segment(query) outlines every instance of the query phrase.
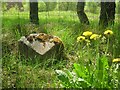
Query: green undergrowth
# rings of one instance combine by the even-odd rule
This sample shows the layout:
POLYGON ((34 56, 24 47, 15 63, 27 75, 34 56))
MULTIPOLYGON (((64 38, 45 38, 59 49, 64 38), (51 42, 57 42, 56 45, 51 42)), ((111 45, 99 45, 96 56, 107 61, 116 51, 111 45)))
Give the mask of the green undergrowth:
MULTIPOLYGON (((120 54, 119 49, 120 51, 120 35, 119 28, 120 30, 119 16, 116 15, 116 22, 114 26, 109 26, 107 29, 111 29, 113 31, 114 35, 113 41, 114 39, 116 40, 114 44, 114 54, 111 55, 107 57, 103 57, 105 52, 101 50, 100 52, 103 56, 98 56, 97 58, 98 53, 96 53, 97 47, 92 46, 88 47, 87 46, 83 44, 83 48, 78 42, 77 44, 77 37, 81 35, 82 35, 83 32, 88 31, 92 31, 93 33, 102 34, 106 29, 100 29, 98 26, 98 21, 99 15, 97 14, 87 13, 89 19, 91 24, 92 25, 88 26, 81 25, 77 16, 76 12, 72 11, 57 11, 43 12, 39 12, 39 25, 37 26, 30 23, 29 22, 29 13, 27 12, 14 12, 16 11, 10 12, 8 11, 3 13, 2 22, 2 68, 3 74, 2 78, 3 80, 2 87, 5 88, 56 88, 60 88, 64 86, 69 88, 70 87, 74 88, 85 87, 89 88, 91 87, 95 88, 96 87, 100 88, 102 87, 113 88, 112 86, 117 86, 116 84, 114 85, 112 83, 103 85, 105 84, 104 83, 98 74, 101 72, 93 71, 92 70, 96 70, 95 68, 99 69, 95 61, 95 60, 99 59, 100 60, 111 60, 115 58, 118 58, 120 54), (21 36, 26 35, 27 35, 34 32, 38 33, 42 32, 46 33, 60 37, 64 44, 65 48, 65 52, 67 59, 56 60, 54 57, 47 60, 31 59, 22 58, 19 54, 18 49, 18 45, 17 43, 21 36), (57 76, 61 73, 56 74, 54 70, 66 70, 66 69, 71 72, 75 70, 76 70, 77 74, 81 72, 85 77, 82 78, 81 74, 80 74, 75 78, 80 78, 81 82, 84 79, 85 82, 81 84, 78 80, 79 84, 79 85, 76 86, 72 84, 68 84, 64 83, 64 79, 60 79, 63 80, 62 84, 61 82, 57 76), (92 62, 91 67, 86 69, 82 67, 89 65, 90 62, 92 62), (82 71, 77 70, 77 66, 79 70, 79 68, 79 63, 84 70, 82 71), (89 70, 88 69, 92 71, 85 71, 85 70, 89 70), (93 75, 94 73, 93 78, 92 77, 92 73, 93 75), (111 87, 108 85, 113 85, 111 86, 111 87), (99 79, 100 81, 96 80, 99 79), (96 64, 96 66, 93 65, 96 64), (90 73, 90 75, 87 74, 90 73), (94 80, 92 81, 89 80, 94 80)), ((70 79, 73 83, 75 81, 74 80, 71 76, 70 79)), ((117 76, 113 75, 114 81, 117 76)), ((108 66, 107 62, 102 62, 104 63, 108 66)), ((106 47, 106 42, 105 45, 100 47, 106 47)), ((103 69, 105 73, 108 72, 103 69)), ((106 78, 105 79, 109 78, 107 75, 106 78)), ((71 83, 69 81, 69 79, 67 83, 71 83)), ((106 80, 105 83, 109 83, 106 80)))

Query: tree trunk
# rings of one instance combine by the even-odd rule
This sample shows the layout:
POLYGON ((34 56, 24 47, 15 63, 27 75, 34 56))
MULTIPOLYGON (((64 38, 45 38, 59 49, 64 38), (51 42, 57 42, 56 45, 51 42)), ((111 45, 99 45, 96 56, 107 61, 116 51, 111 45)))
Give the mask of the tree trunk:
POLYGON ((38 4, 37 0, 34 0, 37 2, 32 2, 32 0, 30 0, 30 22, 34 24, 39 24, 38 11, 38 4))
POLYGON ((108 26, 109 25, 114 25, 115 13, 115 6, 116 8, 115 2, 101 2, 101 6, 100 17, 99 25, 103 26, 104 27, 108 26))
POLYGON ((49 10, 49 2, 44 2, 46 6, 46 12, 50 11, 49 10))
POLYGON ((84 10, 85 2, 78 2, 77 5, 77 12, 79 19, 82 24, 86 24, 89 25, 89 21, 86 14, 85 14, 84 10))

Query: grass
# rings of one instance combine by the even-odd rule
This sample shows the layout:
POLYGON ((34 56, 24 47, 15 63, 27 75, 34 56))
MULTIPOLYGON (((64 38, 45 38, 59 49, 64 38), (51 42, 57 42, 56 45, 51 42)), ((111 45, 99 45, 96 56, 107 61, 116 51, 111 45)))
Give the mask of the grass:
MULTIPOLYGON (((88 12, 87 13, 88 16, 91 24, 90 26, 82 26, 79 22, 76 12, 70 11, 64 12, 66 11, 57 11, 43 12, 39 12, 39 19, 40 25, 38 26, 31 25, 29 22, 29 13, 27 12, 15 12, 15 10, 6 12, 3 13, 2 22, 2 37, 3 35, 2 42, 2 49, 3 53, 2 60, 3 77, 2 75, 3 82, 2 87, 5 88, 57 88, 57 87, 61 88, 61 82, 57 77, 55 70, 59 69, 64 70, 62 69, 66 68, 71 71, 74 67, 73 66, 74 63, 78 63, 81 65, 85 64, 86 66, 88 61, 88 56, 90 60, 95 60, 97 55, 95 52, 96 48, 92 47, 89 47, 89 51, 87 47, 81 47, 81 45, 76 42, 77 37, 81 35, 84 31, 88 30, 93 32, 96 33, 103 33, 104 30, 99 30, 98 25, 98 14, 92 14, 88 12), (55 35, 61 38, 65 46, 65 52, 70 59, 68 60, 57 60, 60 62, 55 64, 53 58, 51 58, 47 60, 29 60, 31 59, 26 60, 25 58, 21 58, 18 53, 18 49, 17 42, 23 34, 24 35, 34 32, 32 31, 41 32, 45 32, 49 34, 55 35), (19 28, 18 30, 18 25, 20 25, 20 30, 22 31, 20 34, 19 28), (53 63, 50 62, 53 61, 53 63)), ((112 57, 110 57, 110 60, 119 56, 119 51, 120 35, 119 30, 120 22, 119 24, 118 19, 118 15, 116 19, 116 24, 113 26, 107 27, 114 31, 117 42, 114 43, 115 47, 116 47, 115 52, 116 54, 112 55, 112 57)), ((95 67, 91 67, 90 71, 91 70, 95 67)), ((97 78, 98 77, 94 78, 97 79, 97 78)))

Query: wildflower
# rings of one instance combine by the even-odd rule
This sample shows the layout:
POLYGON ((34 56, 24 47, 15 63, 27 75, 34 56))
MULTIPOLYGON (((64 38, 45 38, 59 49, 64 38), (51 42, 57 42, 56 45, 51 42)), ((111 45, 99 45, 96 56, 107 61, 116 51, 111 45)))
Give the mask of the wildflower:
POLYGON ((92 35, 92 32, 88 31, 84 32, 83 33, 84 36, 88 36, 92 35))
POLYGON ((104 33, 104 35, 112 35, 113 33, 114 32, 110 30, 106 30, 104 33))
POLYGON ((90 37, 90 39, 96 40, 97 39, 101 37, 101 35, 96 34, 92 34, 90 37))
POLYGON ((80 36, 77 38, 77 42, 79 42, 80 40, 80 42, 85 40, 85 37, 84 36, 80 36))
POLYGON ((120 62, 120 58, 116 58, 115 60, 114 58, 112 62, 120 62))

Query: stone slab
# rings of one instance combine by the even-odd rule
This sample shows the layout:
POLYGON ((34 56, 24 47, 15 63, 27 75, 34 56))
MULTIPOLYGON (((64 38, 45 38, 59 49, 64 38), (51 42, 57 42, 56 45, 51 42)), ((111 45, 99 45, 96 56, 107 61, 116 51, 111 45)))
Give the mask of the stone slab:
POLYGON ((50 35, 43 33, 40 33, 36 34, 31 34, 26 36, 22 36, 18 42, 20 54, 23 55, 28 58, 34 58, 36 57, 41 59, 50 58, 57 58, 57 59, 61 58, 63 53, 64 47, 63 43, 61 39, 59 37, 50 35))

